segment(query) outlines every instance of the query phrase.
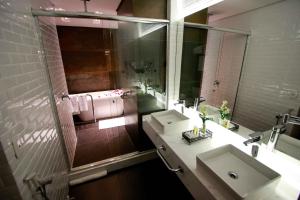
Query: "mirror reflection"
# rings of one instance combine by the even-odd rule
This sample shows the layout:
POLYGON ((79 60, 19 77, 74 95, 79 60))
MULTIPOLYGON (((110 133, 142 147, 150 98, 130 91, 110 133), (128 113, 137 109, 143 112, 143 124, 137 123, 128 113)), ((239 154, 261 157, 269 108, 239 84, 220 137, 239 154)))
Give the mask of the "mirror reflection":
MULTIPOLYGON (((186 100, 188 106, 193 106, 194 99, 201 97, 205 99, 204 104, 208 105, 210 114, 221 117, 219 109, 224 100, 228 102, 227 106, 230 110, 228 120, 254 132, 260 131, 263 135, 263 142, 269 146, 276 131, 278 132, 278 138, 273 145, 278 150, 300 159, 299 151, 300 145, 300 128, 299 124, 300 108, 299 86, 300 82, 299 76, 300 72, 299 63, 299 43, 297 31, 290 26, 286 27, 278 15, 272 19, 273 23, 269 23, 269 19, 259 14, 260 10, 243 13, 245 9, 241 9, 233 15, 226 12, 226 8, 222 4, 208 8, 208 25, 215 27, 222 27, 224 30, 215 30, 192 26, 185 18, 182 58, 182 63, 180 87, 180 98, 186 100), (225 30, 230 29, 251 31, 251 35, 225 30), (267 28, 262 24, 269 24, 267 28), (278 129, 278 124, 283 126, 278 129)), ((248 138, 248 134, 244 135, 238 130, 235 131, 248 138)), ((279 5, 271 9, 279 10, 279 5)), ((234 127, 231 123, 229 128, 234 127)), ((218 119, 214 120, 219 123, 218 119)), ((291 21, 295 19, 287 19, 291 21)))

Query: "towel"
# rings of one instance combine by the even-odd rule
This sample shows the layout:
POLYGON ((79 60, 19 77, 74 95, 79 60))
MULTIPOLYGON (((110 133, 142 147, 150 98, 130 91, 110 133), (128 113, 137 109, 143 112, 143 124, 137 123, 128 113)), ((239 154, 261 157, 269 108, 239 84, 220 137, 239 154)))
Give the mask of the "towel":
POLYGON ((85 95, 80 96, 78 98, 79 110, 80 112, 84 111, 88 111, 88 107, 87 96, 85 95))
POLYGON ((72 113, 75 114, 79 114, 80 113, 79 108, 78 100, 78 96, 74 95, 75 96, 70 96, 72 107, 72 113))

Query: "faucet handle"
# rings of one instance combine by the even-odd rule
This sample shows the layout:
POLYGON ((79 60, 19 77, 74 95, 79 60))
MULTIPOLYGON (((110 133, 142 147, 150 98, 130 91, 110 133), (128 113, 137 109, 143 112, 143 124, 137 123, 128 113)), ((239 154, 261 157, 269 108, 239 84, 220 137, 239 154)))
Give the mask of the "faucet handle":
POLYGON ((277 125, 273 127, 272 130, 276 133, 277 132, 281 134, 285 132, 286 130, 286 126, 284 125, 277 125))

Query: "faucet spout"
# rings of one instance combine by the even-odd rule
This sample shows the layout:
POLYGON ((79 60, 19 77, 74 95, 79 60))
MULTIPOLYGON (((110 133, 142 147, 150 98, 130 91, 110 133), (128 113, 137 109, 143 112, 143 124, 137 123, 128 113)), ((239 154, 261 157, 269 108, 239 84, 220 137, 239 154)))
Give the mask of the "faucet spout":
POLYGON ((277 125, 273 127, 272 130, 267 146, 268 149, 272 151, 273 151, 276 145, 280 134, 284 133, 286 130, 286 126, 284 125, 277 125))
POLYGON ((194 103, 194 107, 193 107, 195 111, 197 111, 200 104, 201 103, 205 101, 206 99, 205 98, 200 96, 199 98, 195 98, 194 103))
POLYGON ((263 133, 261 132, 255 132, 249 135, 249 137, 251 138, 243 142, 243 144, 247 146, 249 144, 260 141, 263 137, 263 133))
POLYGON ((175 105, 173 106, 179 105, 183 105, 181 106, 181 110, 182 114, 184 114, 185 102, 185 100, 178 100, 178 102, 173 104, 175 105))
POLYGON ((300 117, 289 115, 291 114, 284 114, 283 117, 283 123, 286 124, 300 125, 300 117))

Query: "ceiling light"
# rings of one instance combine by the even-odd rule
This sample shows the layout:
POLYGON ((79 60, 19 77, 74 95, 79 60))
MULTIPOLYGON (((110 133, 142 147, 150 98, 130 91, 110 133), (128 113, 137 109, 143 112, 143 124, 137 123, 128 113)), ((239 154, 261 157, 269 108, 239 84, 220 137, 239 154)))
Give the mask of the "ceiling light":
POLYGON ((51 11, 56 10, 52 7, 48 7, 44 10, 51 11))
POLYGON ((96 14, 103 14, 103 12, 99 11, 95 11, 96 14))
POLYGON ((66 17, 62 17, 61 20, 62 21, 68 23, 70 22, 70 18, 66 17))
POLYGON ((95 19, 91 21, 93 22, 91 23, 96 24, 101 24, 101 20, 99 19, 95 19))
POLYGON ((61 8, 54 8, 55 11, 65 11, 65 9, 61 8))

